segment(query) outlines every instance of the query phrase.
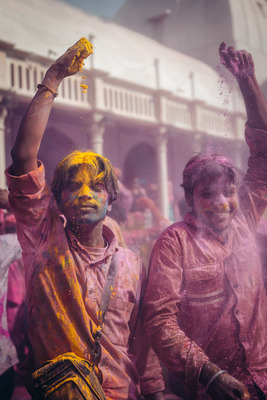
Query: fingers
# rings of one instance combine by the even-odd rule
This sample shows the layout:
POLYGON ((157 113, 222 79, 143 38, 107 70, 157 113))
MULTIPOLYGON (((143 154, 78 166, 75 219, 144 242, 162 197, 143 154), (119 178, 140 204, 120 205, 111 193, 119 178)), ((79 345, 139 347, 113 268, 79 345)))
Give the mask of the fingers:
POLYGON ((234 395, 239 399, 242 399, 244 394, 244 390, 240 387, 236 388, 234 388, 233 391, 234 395))
POLYGON ((225 51, 226 47, 226 44, 227 43, 223 42, 220 44, 219 51, 220 54, 225 51))
POLYGON ((223 64, 227 66, 229 68, 234 64, 240 61, 240 52, 236 51, 233 46, 229 46, 227 49, 225 44, 224 42, 225 47, 224 48, 221 52, 220 54, 222 59, 223 64))
POLYGON ((69 68, 68 67, 68 72, 69 74, 73 74, 82 69, 84 61, 89 55, 93 53, 93 47, 91 43, 85 38, 83 37, 67 50, 67 53, 69 53, 69 57, 72 57, 72 62, 69 68))
POLYGON ((70 52, 75 54, 78 60, 80 58, 85 59, 91 54, 93 53, 93 48, 92 44, 85 38, 83 37, 72 46, 66 51, 69 52, 70 52))
POLYGON ((238 80, 246 76, 251 76, 254 72, 254 63, 251 54, 244 50, 237 50, 232 46, 226 47, 225 42, 222 42, 219 48, 219 51, 221 62, 238 80))
POLYGON ((244 391, 243 389, 243 396, 240 398, 243 400, 250 400, 250 395, 246 388, 244 387, 243 386, 244 391))
POLYGON ((244 385, 242 383, 232 376, 228 374, 224 374, 217 378, 213 384, 212 390, 216 390, 214 394, 213 398, 221 398, 225 400, 250 400, 250 396, 244 385))

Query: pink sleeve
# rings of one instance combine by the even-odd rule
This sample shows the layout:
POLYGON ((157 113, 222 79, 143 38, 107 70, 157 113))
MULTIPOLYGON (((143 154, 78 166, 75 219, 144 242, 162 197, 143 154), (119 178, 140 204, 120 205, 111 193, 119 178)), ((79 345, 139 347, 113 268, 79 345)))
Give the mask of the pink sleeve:
MULTIPOLYGON (((130 348, 130 352, 136 357, 136 365, 139 376, 141 393, 142 395, 146 395, 154 393, 163 391, 165 387, 164 380, 162 374, 162 370, 160 362, 158 357, 152 348, 149 344, 148 338, 144 330, 143 323, 140 312, 140 306, 139 308, 139 312, 136 318, 136 324, 135 328, 132 333, 132 339, 130 348)), ((144 293, 145 287, 147 282, 145 269, 142 265, 142 276, 140 288, 140 299, 141 303, 144 293)))
POLYGON ((181 255, 178 241, 159 239, 156 243, 151 256, 148 284, 144 301, 144 312, 145 330, 155 351, 164 365, 175 375, 185 383, 186 388, 191 394, 196 393, 199 374, 203 365, 208 359, 204 352, 193 342, 191 341, 179 327, 177 322, 178 312, 178 307, 181 300, 181 288, 183 271, 181 265, 181 255))
POLYGON ((12 167, 9 167, 6 171, 9 193, 9 200, 12 211, 16 219, 18 237, 21 245, 24 251, 24 247, 30 248, 34 248, 44 228, 44 221, 48 221, 47 214, 49 209, 50 197, 50 192, 46 184, 44 168, 43 164, 39 162, 39 166, 37 170, 32 171, 27 174, 20 176, 15 176, 11 175, 12 167))

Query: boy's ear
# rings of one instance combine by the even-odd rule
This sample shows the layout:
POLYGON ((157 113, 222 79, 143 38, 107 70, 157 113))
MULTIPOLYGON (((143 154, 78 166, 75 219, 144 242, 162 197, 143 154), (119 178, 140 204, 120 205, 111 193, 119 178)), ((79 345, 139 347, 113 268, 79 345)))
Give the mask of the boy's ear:
POLYGON ((193 206, 193 195, 188 193, 185 194, 185 199, 188 206, 192 208, 193 206))
POLYGON ((112 204, 108 204, 107 209, 108 212, 110 212, 112 208, 112 204))

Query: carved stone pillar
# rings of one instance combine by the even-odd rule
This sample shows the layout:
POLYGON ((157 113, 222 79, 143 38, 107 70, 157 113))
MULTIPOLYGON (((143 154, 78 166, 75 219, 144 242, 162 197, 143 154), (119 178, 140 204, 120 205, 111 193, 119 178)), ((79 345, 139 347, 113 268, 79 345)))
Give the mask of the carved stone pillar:
POLYGON ((105 123, 103 119, 103 115, 99 114, 94 114, 91 120, 90 119, 89 132, 89 137, 90 147, 94 152, 98 154, 103 155, 103 145, 104 141, 103 139, 105 131, 105 123))
POLYGON ((8 113, 6 107, 1 105, 0 106, 0 188, 6 188, 6 180, 4 172, 6 167, 6 160, 5 147, 6 149, 5 142, 5 121, 8 113))
POLYGON ((166 128, 159 128, 157 133, 156 150, 157 154, 158 172, 158 178, 159 198, 159 202, 161 211, 166 218, 170 217, 169 216, 169 207, 168 184, 168 168, 167 151, 167 147, 168 139, 166 133, 166 128))

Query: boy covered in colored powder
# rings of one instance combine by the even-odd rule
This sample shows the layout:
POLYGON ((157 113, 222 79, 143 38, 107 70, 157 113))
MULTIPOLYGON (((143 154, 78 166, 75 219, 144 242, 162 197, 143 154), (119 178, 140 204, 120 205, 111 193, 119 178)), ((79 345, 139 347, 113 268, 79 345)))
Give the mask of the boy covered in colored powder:
POLYGON ((229 400, 246 399, 261 400, 266 399, 267 391, 267 302, 264 287, 260 260, 256 250, 255 233, 260 219, 265 209, 267 201, 267 105, 256 79, 252 56, 244 50, 238 51, 222 43, 219 51, 222 63, 236 78, 243 96, 247 113, 245 137, 250 150, 249 167, 243 182, 239 182, 238 172, 230 160, 223 156, 212 154, 200 154, 190 159, 183 172, 183 186, 187 203, 192 208, 192 212, 187 214, 182 222, 175 223, 164 231, 156 242, 151 256, 149 278, 144 304, 145 328, 150 338, 152 346, 168 369, 179 379, 183 381, 187 399, 200 399, 229 400))
POLYGON ((43 81, 29 106, 21 123, 12 153, 13 164, 7 171, 10 204, 17 221, 17 233, 23 252, 27 291, 29 336, 33 351, 35 369, 41 368, 42 364, 64 353, 72 352, 79 357, 93 362, 94 336, 99 320, 99 310, 100 300, 111 261, 115 257, 117 270, 112 293, 105 319, 101 341, 101 358, 95 370, 100 380, 107 399, 138 399, 141 391, 146 399, 162 399, 163 383, 159 361, 145 342, 143 334, 137 326, 140 305, 146 281, 144 268, 140 259, 127 249, 119 248, 114 235, 110 229, 103 224, 104 217, 118 195, 118 184, 112 165, 106 158, 89 151, 85 152, 75 151, 62 160, 55 170, 51 193, 45 182, 44 166, 37 158, 39 148, 57 90, 62 80, 80 70, 84 60, 92 51, 91 44, 83 37, 56 61, 47 71, 43 81), (136 348, 141 350, 139 359, 136 348))

